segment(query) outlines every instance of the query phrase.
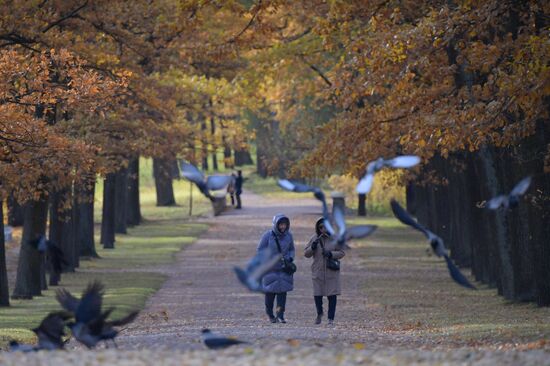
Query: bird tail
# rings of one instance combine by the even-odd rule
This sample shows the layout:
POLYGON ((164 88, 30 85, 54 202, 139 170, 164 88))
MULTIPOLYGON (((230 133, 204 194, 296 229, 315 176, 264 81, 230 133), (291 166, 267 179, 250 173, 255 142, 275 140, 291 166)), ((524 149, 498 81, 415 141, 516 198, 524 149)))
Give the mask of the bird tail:
POLYGON ((450 274, 453 280, 460 285, 466 288, 474 290, 478 289, 470 283, 467 279, 454 264, 448 255, 444 255, 445 260, 446 260, 449 271, 450 274))

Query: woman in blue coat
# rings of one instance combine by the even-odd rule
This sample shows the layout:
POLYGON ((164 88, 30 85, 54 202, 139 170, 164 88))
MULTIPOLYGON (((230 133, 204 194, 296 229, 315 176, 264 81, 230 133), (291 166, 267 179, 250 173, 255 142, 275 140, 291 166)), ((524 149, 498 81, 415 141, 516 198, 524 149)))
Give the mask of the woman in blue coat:
MULTIPOLYGON (((271 322, 274 323, 279 322, 286 323, 284 316, 287 292, 293 291, 293 275, 284 270, 284 263, 282 259, 275 267, 262 278, 262 284, 265 295, 265 308, 271 322), (276 297, 277 301, 276 316, 274 315, 273 308, 276 297)), ((288 217, 282 214, 274 215, 273 222, 273 228, 264 233, 260 241, 257 249, 258 251, 268 249, 273 253, 279 253, 277 242, 278 240, 280 247, 280 251, 284 260, 288 263, 293 263, 295 256, 295 248, 293 238, 290 229, 290 221, 288 217)))

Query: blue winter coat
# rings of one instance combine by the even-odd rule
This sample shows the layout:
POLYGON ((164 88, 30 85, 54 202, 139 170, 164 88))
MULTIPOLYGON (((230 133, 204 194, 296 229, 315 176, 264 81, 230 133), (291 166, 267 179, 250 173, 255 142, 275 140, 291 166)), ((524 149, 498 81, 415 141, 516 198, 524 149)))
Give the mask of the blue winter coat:
MULTIPOLYGON (((279 214, 273 218, 273 229, 268 231, 263 234, 257 249, 259 251, 268 248, 273 253, 278 253, 278 250, 274 235, 277 235, 281 248, 283 256, 286 260, 294 261, 295 255, 295 248, 293 239, 289 224, 286 231, 281 234, 277 228, 278 223, 283 219, 287 219, 288 224, 290 220, 285 215, 279 214)), ((262 285, 264 289, 264 292, 277 293, 292 291, 293 289, 293 276, 282 271, 282 263, 280 263, 275 266, 273 270, 264 275, 262 279, 262 285)))

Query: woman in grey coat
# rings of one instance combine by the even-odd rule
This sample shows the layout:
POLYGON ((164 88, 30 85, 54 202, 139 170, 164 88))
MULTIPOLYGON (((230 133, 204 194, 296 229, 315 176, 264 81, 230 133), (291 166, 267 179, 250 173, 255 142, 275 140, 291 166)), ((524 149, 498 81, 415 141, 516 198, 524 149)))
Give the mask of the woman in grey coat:
POLYGON ((328 319, 329 325, 333 323, 335 315, 337 299, 337 295, 341 295, 340 276, 340 271, 331 269, 327 267, 327 261, 329 258, 340 259, 344 257, 345 253, 341 250, 337 250, 329 244, 329 235, 323 223, 325 219, 319 218, 315 225, 316 234, 312 236, 307 245, 304 252, 305 257, 309 258, 313 257, 313 262, 311 266, 312 274, 314 298, 317 312, 316 324, 320 324, 322 319, 323 311, 323 296, 327 296, 329 305, 328 312, 328 319))
MULTIPOLYGON (((284 316, 287 292, 293 291, 293 275, 288 273, 283 270, 284 266, 283 259, 275 267, 262 278, 262 284, 265 294, 265 310, 271 322, 275 323, 278 321, 282 323, 286 323, 284 316), (277 307, 276 318, 273 312, 275 298, 277 298, 277 307)), ((295 250, 293 237, 290 231, 290 221, 288 217, 282 214, 274 215, 273 222, 273 228, 264 233, 259 243, 257 251, 268 249, 273 253, 278 253, 279 251, 277 244, 277 240, 281 248, 281 253, 283 257, 288 263, 293 263, 295 256, 295 250)))

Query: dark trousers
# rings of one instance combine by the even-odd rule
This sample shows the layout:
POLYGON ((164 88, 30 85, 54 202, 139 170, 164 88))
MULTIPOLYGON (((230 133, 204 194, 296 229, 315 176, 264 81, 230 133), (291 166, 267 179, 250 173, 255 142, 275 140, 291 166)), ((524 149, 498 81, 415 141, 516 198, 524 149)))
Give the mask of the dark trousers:
POLYGON ((230 196, 231 201, 231 205, 234 206, 235 204, 235 194, 233 193, 231 193, 230 196))
MULTIPOLYGON (((327 296, 329 305, 328 312, 328 319, 330 319, 334 320, 336 308, 337 300, 337 295, 333 295, 331 296, 327 296)), ((323 296, 314 296, 315 303, 318 315, 322 315, 323 313, 323 296)))
POLYGON ((273 308, 276 297, 277 299, 277 316, 283 317, 284 315, 287 295, 286 291, 281 293, 265 293, 265 305, 266 313, 270 318, 274 317, 273 308))
POLYGON ((236 207, 237 209, 241 209, 241 200, 240 193, 237 193, 236 196, 237 205, 236 207))

